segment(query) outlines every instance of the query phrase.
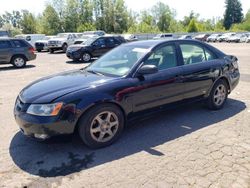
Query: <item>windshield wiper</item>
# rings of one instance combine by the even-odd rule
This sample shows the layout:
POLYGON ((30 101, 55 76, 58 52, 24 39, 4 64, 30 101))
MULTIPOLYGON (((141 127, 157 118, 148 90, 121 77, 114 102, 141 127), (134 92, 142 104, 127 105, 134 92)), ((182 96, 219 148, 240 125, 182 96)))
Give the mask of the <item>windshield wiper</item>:
POLYGON ((87 70, 87 72, 88 72, 99 75, 104 75, 102 73, 92 70, 87 70))

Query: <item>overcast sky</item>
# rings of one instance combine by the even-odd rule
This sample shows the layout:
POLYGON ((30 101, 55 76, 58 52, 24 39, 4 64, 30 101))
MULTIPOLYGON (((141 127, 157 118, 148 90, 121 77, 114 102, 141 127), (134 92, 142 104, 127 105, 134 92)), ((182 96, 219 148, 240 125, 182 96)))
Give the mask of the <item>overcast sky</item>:
MULTIPOLYGON (((186 15, 188 15, 192 10, 195 12, 200 14, 200 18, 207 18, 205 19, 216 17, 223 17, 224 10, 226 5, 224 4, 225 0, 211 0, 207 1, 203 0, 161 0, 161 2, 168 4, 171 8, 176 10, 177 14, 177 19, 182 19, 186 15)), ((44 10, 45 4, 48 1, 46 0, 0 0, 0 15, 7 11, 26 9, 36 14, 40 13, 44 10)), ((152 8, 150 7, 160 0, 125 0, 126 4, 128 8, 139 12, 140 10, 152 8)), ((245 14, 250 7, 250 0, 241 0, 244 13, 245 14)))

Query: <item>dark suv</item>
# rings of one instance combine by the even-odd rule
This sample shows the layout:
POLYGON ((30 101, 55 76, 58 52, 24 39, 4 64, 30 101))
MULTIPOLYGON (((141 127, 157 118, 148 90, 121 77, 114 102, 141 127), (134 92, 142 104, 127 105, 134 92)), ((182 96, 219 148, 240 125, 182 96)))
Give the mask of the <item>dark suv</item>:
POLYGON ((29 43, 22 39, 2 38, 0 38, 0 64, 12 64, 17 68, 21 68, 25 66, 27 61, 33 60, 36 58, 36 54, 34 54, 34 49, 29 43))
POLYGON ((93 57, 99 57, 101 56, 110 50, 121 44, 126 42, 126 40, 121 36, 103 36, 99 37, 94 37, 87 39, 87 41, 77 45, 73 45, 69 46, 66 53, 67 57, 76 61, 80 60, 80 59, 85 62, 89 62, 93 57))

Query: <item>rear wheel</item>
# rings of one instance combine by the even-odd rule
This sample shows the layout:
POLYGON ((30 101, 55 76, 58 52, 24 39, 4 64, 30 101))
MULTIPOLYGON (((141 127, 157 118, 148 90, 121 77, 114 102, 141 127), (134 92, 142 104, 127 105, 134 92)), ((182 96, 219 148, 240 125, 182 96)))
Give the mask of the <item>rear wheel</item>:
POLYGON ((68 46, 67 44, 63 44, 62 48, 64 53, 65 51, 66 53, 68 46))
POLYGON ((13 67, 20 68, 25 67, 26 63, 26 58, 22 56, 15 56, 12 58, 12 62, 11 63, 15 66, 13 67))
POLYGON ((210 93, 210 95, 208 99, 208 107, 213 110, 217 110, 222 109, 227 99, 228 93, 228 87, 227 83, 223 80, 218 80, 213 87, 210 93))
POLYGON ((54 49, 49 49, 49 51, 52 55, 54 53, 54 49))
POLYGON ((103 104, 92 108, 92 109, 82 116, 79 122, 79 127, 78 131, 81 138, 86 145, 91 148, 99 148, 107 146, 111 144, 119 138, 123 130, 124 126, 124 118, 123 114, 119 108, 114 105, 110 104, 103 104))

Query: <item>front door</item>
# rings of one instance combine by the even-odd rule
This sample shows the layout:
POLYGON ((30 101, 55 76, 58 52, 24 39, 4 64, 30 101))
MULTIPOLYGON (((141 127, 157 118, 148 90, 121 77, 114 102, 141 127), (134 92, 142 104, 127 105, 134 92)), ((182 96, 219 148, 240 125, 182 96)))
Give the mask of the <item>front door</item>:
POLYGON ((134 95, 133 100, 133 108, 134 112, 136 112, 147 109, 152 108, 166 104, 182 100, 183 98, 183 89, 182 76, 183 72, 181 67, 178 64, 175 45, 173 43, 172 45, 168 44, 160 47, 156 49, 144 63, 144 64, 149 64, 157 66, 159 71, 154 74, 145 75, 140 78, 135 78, 138 90, 134 95))

